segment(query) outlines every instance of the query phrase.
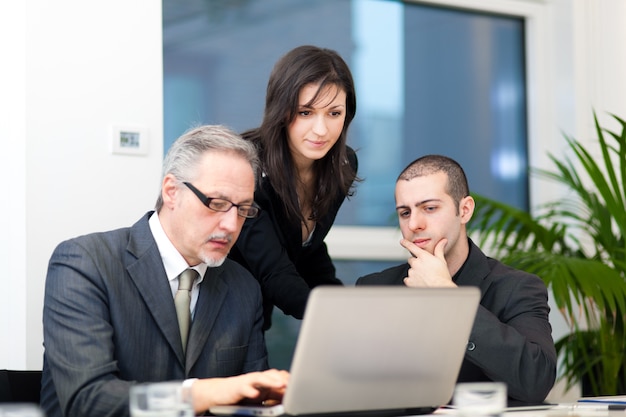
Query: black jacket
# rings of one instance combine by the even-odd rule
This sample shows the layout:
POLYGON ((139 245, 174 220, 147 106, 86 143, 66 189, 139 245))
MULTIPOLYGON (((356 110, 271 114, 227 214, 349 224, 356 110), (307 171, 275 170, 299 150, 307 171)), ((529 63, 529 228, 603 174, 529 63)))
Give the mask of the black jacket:
MULTIPOLYGON (((541 403, 554 385, 556 374, 556 354, 548 316, 550 311, 546 286, 539 277, 507 266, 496 260, 488 257, 470 240, 470 254, 461 269, 453 278, 457 286, 479 286, 482 295, 465 356, 457 382, 492 381, 506 382, 511 406, 541 403)), ((403 264, 358 279, 356 285, 404 285, 403 278, 407 276, 409 265, 403 264)))
MULTIPOLYGON (((288 221, 283 205, 271 184, 271 179, 263 175, 255 192, 255 201, 261 208, 260 215, 254 219, 247 219, 235 246, 231 250, 229 257, 246 267, 260 283, 264 299, 266 329, 270 327, 272 309, 274 304, 285 313, 299 319, 303 317, 305 307, 311 288, 320 285, 343 285, 336 276, 336 272, 324 241, 346 196, 337 195, 331 208, 325 216, 317 221, 311 242, 306 246, 302 245, 302 230, 299 221, 288 221)), ((348 147, 348 160, 356 175, 358 162, 355 152, 348 147)))

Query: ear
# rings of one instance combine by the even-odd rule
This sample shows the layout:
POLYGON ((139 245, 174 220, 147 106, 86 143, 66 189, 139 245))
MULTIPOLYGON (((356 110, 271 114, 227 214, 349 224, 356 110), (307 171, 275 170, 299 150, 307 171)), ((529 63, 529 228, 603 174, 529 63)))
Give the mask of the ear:
POLYGON ((472 196, 466 196, 460 201, 459 206, 459 216, 460 214, 462 224, 466 224, 472 218, 475 206, 475 202, 472 196))
POLYGON ((163 179, 161 190, 163 202, 163 206, 172 209, 176 203, 179 190, 179 181, 171 174, 167 174, 163 179))

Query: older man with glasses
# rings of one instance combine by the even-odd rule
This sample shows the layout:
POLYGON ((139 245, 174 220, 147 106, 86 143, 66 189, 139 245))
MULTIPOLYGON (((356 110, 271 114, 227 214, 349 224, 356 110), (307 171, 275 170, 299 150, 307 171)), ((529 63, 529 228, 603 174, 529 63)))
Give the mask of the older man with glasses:
POLYGON ((261 402, 268 399, 280 399, 288 378, 288 372, 269 369, 263 333, 262 297, 258 283, 247 270, 226 257, 239 235, 246 218, 254 218, 260 212, 253 200, 258 158, 254 147, 223 126, 201 126, 186 133, 173 144, 164 161, 161 188, 155 211, 150 211, 131 227, 78 237, 61 243, 51 256, 46 282, 43 319, 45 348, 41 403, 48 417, 73 416, 129 416, 129 388, 139 382, 178 381, 191 392, 196 414, 202 413, 212 405, 237 403, 242 400, 261 402))

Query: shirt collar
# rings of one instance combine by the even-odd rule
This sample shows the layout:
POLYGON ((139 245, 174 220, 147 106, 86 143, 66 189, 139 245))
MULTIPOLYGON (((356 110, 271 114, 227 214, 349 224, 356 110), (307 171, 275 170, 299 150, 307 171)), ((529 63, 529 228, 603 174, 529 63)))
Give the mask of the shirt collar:
MULTIPOLYGON (((176 279, 180 273, 189 267, 185 259, 178 251, 167 236, 160 222, 159 215, 155 211, 149 219, 149 226, 156 243, 161 256, 168 280, 176 279)), ((207 267, 206 263, 201 263, 191 267, 199 273, 198 285, 203 280, 207 267)))

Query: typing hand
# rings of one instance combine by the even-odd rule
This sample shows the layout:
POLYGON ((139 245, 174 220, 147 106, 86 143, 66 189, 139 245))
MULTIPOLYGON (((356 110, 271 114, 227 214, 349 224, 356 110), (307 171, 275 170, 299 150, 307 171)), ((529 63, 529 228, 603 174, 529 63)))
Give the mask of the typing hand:
POLYGON ((263 372, 254 372, 226 378, 216 378, 200 379, 194 382, 192 389, 195 413, 202 413, 215 405, 229 405, 244 402, 261 403, 267 401, 279 402, 282 398, 289 378, 289 372, 282 370, 271 369, 263 372))
POLYGON ((400 243, 404 247, 413 255, 408 261, 410 267, 408 272, 408 276, 403 279, 406 286, 413 287, 458 287, 453 281, 448 269, 444 254, 444 250, 447 243, 447 239, 443 239, 436 244, 433 254, 419 247, 412 242, 406 239, 402 239, 400 243))

